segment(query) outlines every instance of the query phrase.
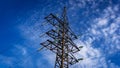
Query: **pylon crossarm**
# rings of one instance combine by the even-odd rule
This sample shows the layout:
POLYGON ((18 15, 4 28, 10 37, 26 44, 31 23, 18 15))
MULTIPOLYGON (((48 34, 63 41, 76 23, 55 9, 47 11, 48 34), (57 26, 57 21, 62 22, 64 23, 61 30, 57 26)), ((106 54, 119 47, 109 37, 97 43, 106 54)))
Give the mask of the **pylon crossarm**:
MULTIPOLYGON (((62 28, 64 22, 53 14, 52 13, 50 14, 46 17, 45 18, 48 22, 49 23, 53 25, 54 26, 58 26, 58 23, 60 27, 61 26, 62 28)), ((64 24, 66 26, 63 28, 68 29, 68 24, 64 24)))
MULTIPOLYGON (((62 50, 60 47, 56 46, 53 42, 49 41, 50 43, 49 42, 46 46, 43 42, 41 45, 42 45, 53 52, 55 53, 59 52, 57 51, 59 47, 60 50, 62 50)), ((67 57, 67 55, 68 55, 70 62, 68 63, 72 64, 75 63, 76 59, 77 60, 72 54, 73 53, 69 54, 65 53, 65 57, 67 57)), ((60 56, 62 55, 57 54, 60 56)), ((47 42, 47 41, 46 40, 46 42, 47 42)))
POLYGON ((52 41, 48 40, 42 43, 40 45, 42 45, 43 47, 46 47, 47 49, 49 49, 49 50, 54 50, 55 53, 57 52, 57 49, 61 49, 60 47, 55 44, 52 41), (47 44, 46 43, 47 43, 47 44), (55 49, 55 50, 54 49, 55 49))
POLYGON ((54 26, 56 26, 58 23, 53 17, 51 14, 46 17, 45 18, 47 22, 54 26))
POLYGON ((58 34, 59 35, 55 30, 52 29, 49 31, 45 33, 50 37, 54 39, 58 38, 58 34))
MULTIPOLYGON (((70 38, 67 39, 65 38, 66 41, 70 44, 69 46, 73 47, 71 49, 74 49, 70 51, 74 51, 74 53, 80 51, 80 50, 70 38)), ((46 32, 47 35, 53 38, 53 39, 58 39, 58 35, 59 35, 60 38, 60 35, 55 30, 52 29, 52 30, 50 30, 50 31, 46 32), (58 34, 58 35, 57 34, 58 34)), ((57 42, 59 42, 58 40, 57 42)))
POLYGON ((76 51, 74 52, 80 51, 79 47, 77 47, 75 43, 69 39, 66 39, 66 40, 69 45, 69 47, 73 47, 71 49, 71 51, 76 51))

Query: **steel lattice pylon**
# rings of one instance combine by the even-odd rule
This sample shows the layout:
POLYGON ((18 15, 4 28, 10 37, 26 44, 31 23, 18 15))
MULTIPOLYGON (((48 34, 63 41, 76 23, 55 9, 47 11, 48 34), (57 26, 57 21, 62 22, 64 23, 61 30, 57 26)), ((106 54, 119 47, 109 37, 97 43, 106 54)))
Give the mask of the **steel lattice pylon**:
POLYGON ((75 53, 81 50, 79 49, 83 47, 81 46, 82 47, 77 47, 75 43, 74 44, 73 40, 77 39, 77 36, 74 34, 69 26, 68 20, 66 14, 66 8, 65 6, 61 17, 60 18, 53 14, 52 13, 50 14, 46 17, 45 16, 45 20, 49 23, 54 27, 56 28, 54 29, 52 29, 45 33, 48 35, 48 36, 52 38, 53 39, 48 39, 44 42, 43 42, 39 44, 46 48, 50 50, 55 53, 56 53, 56 59, 54 68, 69 68, 69 66, 74 64, 80 61, 80 60, 84 60, 82 58, 78 59, 73 55, 75 53))

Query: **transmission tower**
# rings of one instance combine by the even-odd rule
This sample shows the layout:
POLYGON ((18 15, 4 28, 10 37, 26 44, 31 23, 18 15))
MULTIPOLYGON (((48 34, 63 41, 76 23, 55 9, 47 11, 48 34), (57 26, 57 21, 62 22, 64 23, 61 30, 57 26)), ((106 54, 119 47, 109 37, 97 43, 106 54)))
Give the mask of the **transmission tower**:
POLYGON ((81 58, 77 59, 74 55, 74 53, 77 53, 82 47, 83 46, 77 47, 76 44, 72 41, 78 38, 77 37, 75 34, 74 34, 69 26, 68 19, 66 15, 66 7, 64 7, 63 12, 61 17, 57 17, 56 15, 52 14, 52 13, 45 17, 45 20, 54 27, 54 28, 46 32, 45 34, 49 36, 51 39, 48 39, 44 42, 43 42, 39 44, 43 46, 43 47, 48 49, 56 54, 56 59, 54 68, 69 68, 69 66, 74 64, 80 61, 80 60, 84 60, 81 58))

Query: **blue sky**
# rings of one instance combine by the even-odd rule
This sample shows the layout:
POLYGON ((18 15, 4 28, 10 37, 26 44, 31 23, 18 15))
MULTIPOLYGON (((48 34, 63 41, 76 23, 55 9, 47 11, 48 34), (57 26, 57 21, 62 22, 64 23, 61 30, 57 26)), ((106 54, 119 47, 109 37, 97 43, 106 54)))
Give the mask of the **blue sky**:
POLYGON ((84 46, 78 54, 74 54, 78 57, 82 57, 85 59, 84 60, 70 67, 73 68, 120 68, 120 16, 120 0, 68 0, 0 0, 0 68, 54 68, 55 54, 48 50, 44 49, 40 52, 36 52, 37 49, 42 47, 38 44, 48 38, 47 36, 39 37, 42 34, 46 31, 50 29, 49 23, 44 26, 40 25, 45 22, 44 17, 50 13, 53 13, 59 16, 62 12, 63 7, 66 6, 68 10, 68 18, 70 25, 70 26, 75 33, 79 36, 80 35, 79 39, 75 40, 75 43, 79 46, 84 46))

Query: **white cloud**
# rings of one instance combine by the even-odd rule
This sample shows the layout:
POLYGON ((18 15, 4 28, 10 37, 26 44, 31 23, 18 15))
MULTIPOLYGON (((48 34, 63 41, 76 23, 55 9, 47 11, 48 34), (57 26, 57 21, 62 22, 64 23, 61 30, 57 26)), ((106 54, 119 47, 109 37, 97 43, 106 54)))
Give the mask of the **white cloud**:
MULTIPOLYGON (((113 54, 117 52, 118 51, 120 47, 118 42, 119 42, 120 37, 117 33, 116 31, 119 30, 120 26, 119 27, 120 23, 119 21, 118 23, 119 19, 119 15, 115 12, 118 11, 118 7, 112 7, 111 6, 107 7, 102 13, 101 11, 101 16, 93 20, 95 22, 92 26, 91 29, 90 27, 88 32, 90 33, 84 34, 84 36, 82 37, 89 36, 87 37, 92 36, 92 39, 91 37, 86 40, 85 44, 82 44, 84 47, 81 51, 79 55, 85 57, 85 60, 84 60, 77 64, 77 66, 72 67, 75 68, 73 67, 79 68, 102 68, 100 67, 104 68, 108 68, 108 65, 107 63, 110 61, 106 61, 106 57, 104 56, 109 56, 109 54, 113 54), (99 43, 101 47, 98 49, 99 48, 95 48, 91 47, 94 45, 91 44, 92 42, 100 39, 101 38, 105 39, 104 40, 103 42, 99 43), (102 47, 103 48, 105 49, 102 51, 100 51, 102 47), (113 22, 108 21, 111 20, 112 18, 113 22)), ((119 68, 119 66, 118 66, 112 62, 108 63, 111 65, 109 67, 112 68, 119 68)))
POLYGON ((97 34, 97 36, 102 36, 100 37, 104 36, 105 39, 107 39, 111 37, 114 38, 114 39, 111 40, 115 40, 115 37, 115 36, 118 37, 118 34, 116 32, 120 27, 119 28, 120 23, 118 22, 119 20, 119 14, 115 13, 117 11, 113 9, 117 7, 109 7, 111 6, 107 7, 107 8, 103 10, 106 10, 102 12, 104 13, 101 12, 101 16, 100 17, 95 19, 95 20, 92 21, 96 22, 91 26, 93 27, 89 29, 90 35, 92 32, 93 38, 95 35, 95 39, 97 34), (111 18, 111 16, 115 16, 115 18, 111 20, 113 20, 112 22, 108 21, 112 19, 111 18), (104 27, 102 26, 99 25, 104 25, 104 27))
POLYGON ((100 19, 99 17, 98 22, 98 26, 103 26, 107 24, 108 22, 108 20, 106 19, 100 19))
MULTIPOLYGON (((90 45, 92 44, 87 42, 87 45, 86 43, 82 43, 81 40, 79 44, 78 42, 77 45, 82 46, 84 46, 79 53, 75 54, 77 57, 77 58, 81 58, 82 56, 83 60, 82 60, 78 63, 70 67, 75 68, 98 68, 102 67, 103 68, 107 68, 107 63, 106 65, 105 57, 103 57, 103 55, 100 51, 100 49, 94 48, 90 45)), ((93 41, 93 40, 92 39, 92 41, 93 41)))

